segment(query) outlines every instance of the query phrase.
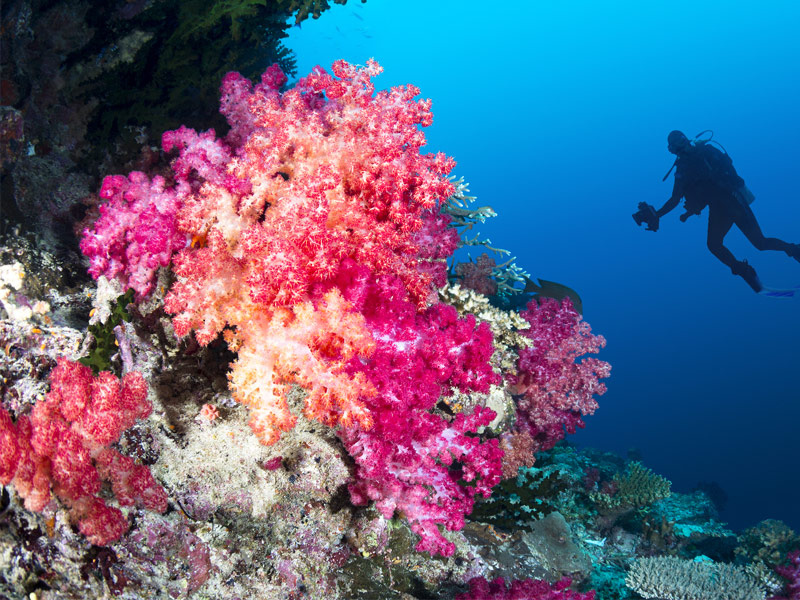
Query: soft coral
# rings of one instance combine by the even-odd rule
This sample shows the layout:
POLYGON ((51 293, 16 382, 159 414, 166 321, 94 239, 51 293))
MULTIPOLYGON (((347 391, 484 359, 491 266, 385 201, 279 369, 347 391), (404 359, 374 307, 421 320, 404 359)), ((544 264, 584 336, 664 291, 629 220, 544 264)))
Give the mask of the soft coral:
POLYGON ((374 391, 360 376, 347 374, 340 365, 354 356, 367 360, 373 345, 362 319, 334 288, 312 298, 311 289, 335 278, 345 259, 364 266, 375 276, 390 275, 398 278, 419 311, 436 299, 432 281, 443 281, 443 257, 431 253, 431 238, 453 245, 453 236, 439 231, 417 235, 454 188, 447 176, 454 162, 443 154, 422 154, 425 137, 420 128, 431 124, 430 100, 416 100, 419 90, 409 85, 375 93, 371 79, 383 70, 374 60, 359 68, 338 60, 331 75, 319 67, 287 92, 279 91, 286 78, 276 66, 270 67, 256 86, 236 73, 226 75, 221 86, 221 110, 232 126, 226 138, 217 138, 213 130, 201 133, 184 127, 163 134, 163 150, 179 152, 172 164, 176 185, 165 189, 161 179, 148 180, 143 174, 106 178, 101 195, 111 200, 94 230, 85 232, 82 248, 92 261, 92 275, 115 276, 142 296, 150 291, 155 267, 171 262, 177 279, 164 300, 179 337, 194 331, 199 343, 205 345, 224 330, 239 355, 230 373, 234 397, 253 411, 251 424, 263 443, 272 443, 295 422, 283 396, 288 385, 297 382, 310 390, 305 413, 330 425, 372 422, 362 400, 374 391), (139 218, 155 212, 151 204, 162 207, 158 237, 141 229, 139 218))
POLYGON ((356 476, 350 487, 351 499, 358 505, 373 500, 384 517, 390 518, 397 510, 408 519, 411 529, 421 537, 416 550, 447 555, 453 554, 454 545, 440 534, 439 524, 452 531, 461 529, 477 495, 487 497, 500 478, 502 453, 496 440, 483 441, 474 434, 493 420, 495 413, 478 405, 471 414, 458 414, 450 420, 433 410, 439 399, 453 390, 487 392, 491 384, 501 381, 488 364, 492 351, 492 335, 486 323, 478 324, 473 316, 459 318, 453 307, 438 303, 419 313, 398 279, 387 276, 372 281, 363 268, 349 268, 349 285, 343 277, 338 282, 346 294, 361 311, 377 345, 369 362, 350 360, 349 372, 363 374, 377 392, 365 401, 375 421, 371 428, 354 427, 341 429, 339 434, 356 464, 356 476))
POLYGON ((155 480, 148 469, 110 447, 126 429, 150 413, 151 407, 146 398, 147 390, 143 377, 137 371, 125 375, 121 381, 106 371, 94 378, 89 367, 61 358, 50 376, 51 388, 46 398, 35 405, 32 414, 21 416, 14 424, 7 412, 0 408, 0 484, 12 483, 29 510, 42 511, 51 499, 51 490, 68 507, 70 516, 91 543, 105 545, 119 538, 128 528, 127 520, 119 509, 109 506, 99 496, 102 480, 108 480, 120 505, 135 505, 159 512, 166 511, 167 499, 165 491, 155 480))
POLYGON ((551 448, 568 433, 575 433, 576 429, 584 427, 583 417, 594 413, 598 405, 594 396, 603 394, 607 387, 599 381, 610 374, 610 364, 594 357, 582 357, 599 351, 606 343, 602 336, 592 335, 590 327, 575 310, 569 297, 560 301, 543 297, 539 302, 531 300, 522 315, 531 326, 521 334, 533 341, 531 346, 520 349, 516 375, 509 376, 510 389, 517 397, 517 420, 514 430, 503 435, 502 444, 508 455, 503 474, 507 478, 516 475, 517 467, 532 464, 535 452, 551 448))
POLYGON ((569 589, 571 582, 569 578, 564 578, 553 584, 540 580, 527 579, 523 580, 514 580, 508 587, 502 577, 490 582, 480 576, 469 581, 470 591, 456 597, 456 600, 594 600, 595 590, 584 593, 579 593, 569 589))
POLYGON ((776 596, 769 599, 772 600, 800 600, 800 550, 791 552, 786 556, 790 564, 782 566, 777 566, 774 570, 788 581, 785 586, 786 596, 776 596))

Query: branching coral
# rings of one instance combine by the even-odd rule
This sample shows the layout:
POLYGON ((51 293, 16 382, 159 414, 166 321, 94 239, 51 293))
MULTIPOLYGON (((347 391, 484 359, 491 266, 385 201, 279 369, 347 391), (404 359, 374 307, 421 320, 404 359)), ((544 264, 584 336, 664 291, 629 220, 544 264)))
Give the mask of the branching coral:
POLYGON ((613 481, 613 487, 616 491, 607 502, 613 505, 643 507, 670 496, 671 481, 655 473, 638 461, 630 462, 624 476, 615 475, 613 481))

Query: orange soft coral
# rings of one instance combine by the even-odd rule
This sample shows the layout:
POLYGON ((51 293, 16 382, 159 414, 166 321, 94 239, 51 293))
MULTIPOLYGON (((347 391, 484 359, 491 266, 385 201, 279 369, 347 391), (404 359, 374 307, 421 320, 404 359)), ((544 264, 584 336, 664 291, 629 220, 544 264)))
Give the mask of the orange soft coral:
POLYGON ((238 359, 233 363, 229 377, 234 398, 251 409, 250 426, 264 444, 274 444, 282 431, 289 431, 294 425, 296 420, 289 410, 285 396, 289 384, 296 383, 308 390, 305 406, 306 415, 329 425, 357 423, 365 427, 371 426, 371 419, 362 398, 374 394, 374 390, 362 375, 347 375, 343 369, 346 361, 355 356, 366 357, 373 351, 374 343, 361 315, 349 310, 349 305, 334 288, 324 295, 320 301, 300 303, 291 308, 278 308, 257 314, 229 340, 238 347, 238 359))

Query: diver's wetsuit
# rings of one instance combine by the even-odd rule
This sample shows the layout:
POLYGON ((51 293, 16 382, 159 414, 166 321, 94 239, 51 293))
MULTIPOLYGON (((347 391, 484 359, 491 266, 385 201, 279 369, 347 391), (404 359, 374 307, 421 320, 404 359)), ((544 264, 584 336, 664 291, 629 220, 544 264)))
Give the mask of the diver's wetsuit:
POLYGON ((779 250, 790 253, 795 245, 773 237, 765 237, 750 206, 740 198, 729 194, 727 198, 716 201, 709 202, 709 221, 707 237, 707 244, 710 251, 721 261, 733 269, 738 262, 733 255, 723 244, 723 239, 734 224, 738 227, 754 247, 758 250, 779 250))
POLYGON ((669 200, 656 214, 660 217, 671 211, 683 196, 687 213, 681 216, 682 221, 694 214, 700 214, 704 207, 709 206, 709 221, 707 237, 707 245, 712 254, 729 267, 734 274, 743 276, 755 291, 760 291, 761 287, 753 270, 746 262, 737 260, 723 244, 724 238, 734 224, 738 227, 757 250, 781 250, 800 261, 800 246, 776 238, 764 236, 752 210, 743 196, 744 182, 738 175, 731 176, 726 182, 714 181, 709 167, 698 148, 690 145, 678 154, 673 192, 669 200))

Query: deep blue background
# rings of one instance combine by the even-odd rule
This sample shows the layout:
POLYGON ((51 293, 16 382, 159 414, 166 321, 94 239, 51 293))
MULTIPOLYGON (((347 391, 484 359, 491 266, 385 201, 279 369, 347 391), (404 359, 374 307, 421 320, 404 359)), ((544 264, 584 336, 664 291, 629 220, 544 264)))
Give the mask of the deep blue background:
MULTIPOLYGON (((765 518, 779 518, 800 531, 800 441, 796 427, 800 416, 800 298, 785 300, 757 296, 706 250, 707 213, 680 224, 677 210, 664 218, 657 234, 636 227, 631 217, 639 200, 662 206, 672 187, 660 181, 674 159, 666 151, 666 134, 677 127, 690 136, 711 127, 756 196, 753 208, 765 234, 800 243, 800 115, 800 5, 795 1, 750 2, 712 1, 522 1, 501 3, 436 0, 370 0, 365 4, 349 2, 293 29, 287 45, 297 53, 300 76, 317 64, 327 67, 338 57, 360 65, 373 56, 386 70, 376 81, 378 89, 413 82, 433 101, 434 123, 427 131, 430 151, 444 151, 457 159, 456 175, 464 175, 480 205, 490 205, 500 214, 481 230, 498 246, 509 249, 531 275, 569 284, 583 297, 586 321, 609 341, 601 357, 614 365, 599 411, 572 441, 618 452, 639 448, 646 465, 671 479, 675 491, 689 491, 698 481, 718 481, 730 497, 723 518, 739 529, 765 518)), ((725 240, 737 258, 748 258, 768 286, 800 285, 800 265, 782 253, 756 252, 736 229, 725 240)))

